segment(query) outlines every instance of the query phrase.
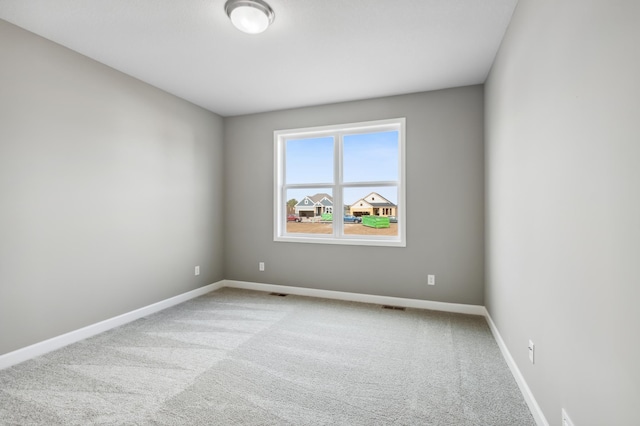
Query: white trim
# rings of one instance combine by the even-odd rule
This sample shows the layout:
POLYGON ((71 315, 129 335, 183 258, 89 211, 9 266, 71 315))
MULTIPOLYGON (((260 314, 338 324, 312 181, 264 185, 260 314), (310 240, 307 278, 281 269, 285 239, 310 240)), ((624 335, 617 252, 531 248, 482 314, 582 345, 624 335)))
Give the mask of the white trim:
POLYGON ((302 138, 317 134, 333 134, 337 128, 345 134, 353 133, 357 133, 364 130, 368 131, 372 128, 379 129, 384 129, 393 127, 399 120, 394 118, 392 119, 386 119, 367 121, 363 122, 349 123, 334 124, 322 126, 294 129, 274 130, 274 136, 286 135, 287 137, 298 138, 302 138), (348 131, 343 130, 348 128, 348 131))
POLYGON ((374 304, 378 304, 432 310, 484 316, 486 312, 484 306, 461 304, 423 300, 374 295, 307 288, 269 284, 229 280, 225 280, 224 287, 237 288, 267 292, 274 292, 292 294, 303 296, 323 298, 374 304))
POLYGON ((17 350, 0 356, 0 370, 4 369, 71 344, 168 308, 224 287, 238 288, 259 291, 285 293, 303 296, 396 306, 484 316, 506 362, 509 367, 538 426, 550 426, 507 347, 490 315, 484 306, 452 303, 344 292, 298 287, 229 280, 223 280, 135 310, 17 350))
POLYGON ((491 331, 502 353, 505 360, 511 371, 530 410, 538 426, 550 426, 544 415, 533 394, 508 349, 498 330, 489 313, 486 309, 484 315, 491 331))
POLYGON ((339 239, 334 238, 332 234, 304 234, 288 234, 289 236, 284 240, 276 240, 277 242, 281 241, 301 243, 320 244, 345 245, 375 246, 398 247, 406 247, 406 243, 392 239, 385 240, 383 236, 377 237, 374 239, 364 239, 368 236, 354 235, 346 235, 339 239))
MULTIPOLYGON (((355 123, 349 123, 308 128, 281 130, 274 131, 274 242, 288 242, 398 247, 406 247, 406 153, 406 117, 355 123), (343 232, 343 222, 340 216, 333 222, 333 234, 309 234, 287 233, 286 207, 287 191, 291 189, 332 189, 333 206, 344 207, 343 198, 343 189, 359 187, 395 187, 397 192, 396 215, 399 219, 397 227, 398 231, 396 236, 360 236, 353 238, 343 232), (398 131, 398 176, 394 181, 343 182, 343 150, 344 137, 353 134, 389 131, 398 131), (287 183, 285 173, 287 159, 285 145, 288 139, 311 137, 334 137, 333 167, 335 172, 331 182, 307 183, 287 183)), ((374 190, 368 195, 375 194, 388 201, 374 190)), ((295 210, 299 214, 298 204, 295 210)))
POLYGON ((223 280, 161 301, 82 328, 46 340, 17 350, 0 356, 0 370, 4 369, 60 348, 96 335, 146 316, 160 311, 213 291, 220 289, 225 285, 223 280))

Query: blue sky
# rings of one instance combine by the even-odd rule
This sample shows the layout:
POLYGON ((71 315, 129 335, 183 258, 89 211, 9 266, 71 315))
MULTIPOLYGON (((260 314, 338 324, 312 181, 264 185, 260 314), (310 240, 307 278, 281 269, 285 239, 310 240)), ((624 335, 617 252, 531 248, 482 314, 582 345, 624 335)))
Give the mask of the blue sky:
MULTIPOLYGON (((350 135, 344 136, 343 153, 343 175, 345 183, 354 182, 391 181, 398 180, 398 132, 394 131, 363 134, 350 135)), ((306 139, 288 140, 286 146, 286 183, 333 183, 333 137, 323 137, 306 139)), ((372 187, 346 188, 344 198, 345 204, 351 204, 372 192, 377 192, 394 203, 397 203, 397 191, 395 187, 372 187)), ((296 198, 299 202, 305 195, 313 195, 319 192, 331 192, 326 189, 311 188, 303 190, 289 190, 286 199, 296 198)))

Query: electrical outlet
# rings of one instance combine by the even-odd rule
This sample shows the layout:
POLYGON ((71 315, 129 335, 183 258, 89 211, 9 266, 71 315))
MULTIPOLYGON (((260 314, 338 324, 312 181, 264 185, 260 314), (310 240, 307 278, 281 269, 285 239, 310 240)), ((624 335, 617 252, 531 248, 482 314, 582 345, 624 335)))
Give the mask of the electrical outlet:
POLYGON ((569 417, 564 408, 562 410, 562 426, 574 426, 574 424, 569 417))
POLYGON ((195 266, 194 273, 195 276, 199 276, 200 274, 200 266, 195 266))
POLYGON ((528 351, 529 359, 532 364, 534 364, 534 343, 530 340, 529 339, 528 351))
POLYGON ((259 262, 259 271, 265 271, 265 263, 263 262, 259 262))
POLYGON ((428 285, 435 285, 435 275, 428 275, 428 285))

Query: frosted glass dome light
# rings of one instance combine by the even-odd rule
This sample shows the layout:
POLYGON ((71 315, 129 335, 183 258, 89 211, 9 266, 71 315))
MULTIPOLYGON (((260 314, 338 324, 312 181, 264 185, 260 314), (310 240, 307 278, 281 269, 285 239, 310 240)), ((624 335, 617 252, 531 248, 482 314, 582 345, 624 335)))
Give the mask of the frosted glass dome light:
POLYGON ((228 0, 225 5, 225 10, 234 26, 241 31, 250 34, 257 34, 265 31, 275 18, 275 14, 268 4, 261 0, 228 0))

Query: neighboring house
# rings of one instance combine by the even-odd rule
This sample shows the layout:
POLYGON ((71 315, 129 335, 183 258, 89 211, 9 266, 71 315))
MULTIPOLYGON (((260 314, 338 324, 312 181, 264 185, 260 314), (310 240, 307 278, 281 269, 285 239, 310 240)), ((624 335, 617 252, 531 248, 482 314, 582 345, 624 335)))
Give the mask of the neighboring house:
POLYGON ((295 205, 295 213, 302 218, 310 218, 319 217, 323 214, 328 213, 333 213, 333 199, 329 194, 323 193, 319 193, 312 196, 307 196, 295 205))
POLYGON ((350 206, 350 214, 354 216, 362 216, 366 215, 381 216, 397 216, 397 206, 376 192, 373 192, 365 197, 357 201, 350 206))

